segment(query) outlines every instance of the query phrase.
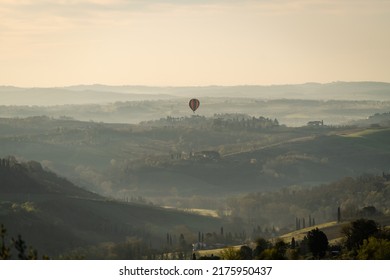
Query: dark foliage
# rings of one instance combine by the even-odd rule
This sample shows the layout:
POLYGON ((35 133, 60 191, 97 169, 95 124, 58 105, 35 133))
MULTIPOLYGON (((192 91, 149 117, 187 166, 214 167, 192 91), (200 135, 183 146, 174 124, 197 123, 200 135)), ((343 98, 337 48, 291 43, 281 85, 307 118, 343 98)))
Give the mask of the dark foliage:
POLYGON ((254 250, 253 251, 253 256, 255 259, 259 259, 261 255, 264 251, 270 247, 270 244, 266 239, 262 238, 258 238, 256 241, 256 246, 254 250))
POLYGON ((252 249, 248 246, 241 246, 240 249, 239 253, 240 259, 245 260, 251 260, 252 258, 252 249))
POLYGON ((323 258, 325 255, 329 244, 328 239, 325 233, 324 233, 317 228, 312 230, 307 233, 307 240, 309 249, 315 258, 323 258))
POLYGON ((349 225, 343 228, 343 232, 346 238, 346 247, 350 250, 357 250, 362 245, 364 240, 366 240, 371 236, 373 236, 379 232, 379 227, 377 223, 373 220, 359 219, 354 221, 349 225))
MULTIPOLYGON (((13 238, 9 241, 7 238, 7 231, 4 225, 2 223, 0 226, 0 238, 1 242, 0 247, 0 260, 15 259, 15 254, 17 255, 17 259, 22 260, 38 260, 38 254, 37 250, 32 248, 31 246, 27 246, 25 241, 22 239, 21 235, 18 235, 17 238, 13 238)), ((42 259, 48 259, 48 256, 43 256, 42 259)))

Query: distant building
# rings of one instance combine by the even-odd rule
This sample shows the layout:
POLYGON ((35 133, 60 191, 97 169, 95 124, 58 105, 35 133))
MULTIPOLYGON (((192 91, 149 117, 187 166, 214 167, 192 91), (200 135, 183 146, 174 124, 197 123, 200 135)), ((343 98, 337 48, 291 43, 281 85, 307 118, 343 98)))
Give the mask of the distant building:
POLYGON ((307 126, 317 127, 325 125, 323 124, 323 120, 320 121, 309 121, 307 124, 307 126))

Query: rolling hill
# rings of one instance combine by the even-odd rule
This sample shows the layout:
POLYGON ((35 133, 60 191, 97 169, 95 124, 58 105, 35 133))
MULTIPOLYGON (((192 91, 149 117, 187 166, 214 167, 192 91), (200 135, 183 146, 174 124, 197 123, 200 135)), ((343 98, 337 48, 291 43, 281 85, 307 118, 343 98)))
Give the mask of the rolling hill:
POLYGON ((144 121, 163 118, 167 116, 183 117, 192 114, 188 107, 189 98, 195 97, 200 98, 201 104, 197 113, 210 117, 216 114, 237 113, 253 115, 261 115, 276 118, 282 123, 291 126, 301 126, 312 120, 319 119, 333 125, 344 124, 357 119, 365 118, 376 113, 384 113, 389 111, 390 93, 390 84, 374 82, 336 82, 325 84, 312 83, 293 85, 280 85, 260 86, 254 85, 225 87, 221 86, 197 87, 161 87, 127 86, 84 85, 56 88, 21 88, 5 86, 0 86, 0 117, 27 117, 43 115, 57 118, 65 116, 84 121, 88 121, 135 124, 144 121))
MULTIPOLYGON (((85 188, 103 195, 119 198, 135 196, 143 196, 161 205, 180 207, 216 209, 216 200, 232 195, 248 192, 270 191, 293 185, 306 186, 313 186, 337 180, 346 176, 359 176, 364 173, 379 174, 390 169, 390 146, 389 142, 390 130, 385 127, 306 127, 291 128, 278 125, 266 128, 253 128, 247 127, 253 119, 247 121, 230 119, 224 127, 216 126, 216 118, 197 117, 178 119, 173 118, 137 125, 100 123, 42 117, 14 119, 0 118, 0 156, 5 157, 11 153, 20 159, 33 159, 60 175, 85 188), (209 158, 208 153, 220 154, 218 158, 209 158), (190 157, 191 152, 199 156, 190 157)), ((256 121, 269 123, 274 121, 260 118, 256 121)))
POLYGON ((80 188, 51 172, 44 170, 38 162, 18 162, 12 157, 1 159, 0 172, 0 223, 5 225, 9 237, 21 234, 26 243, 34 247, 41 254, 46 254, 53 258, 57 258, 79 248, 85 248, 109 242, 119 243, 124 242, 129 238, 136 238, 147 244, 149 248, 161 249, 165 243, 167 232, 178 236, 182 233, 186 234, 186 238, 191 242, 192 238, 198 231, 217 230, 221 223, 220 219, 173 210, 169 210, 150 205, 137 203, 112 200, 103 197, 80 188))
POLYGON ((190 194, 199 196, 206 193, 210 196, 221 197, 247 192, 273 191, 288 186, 314 186, 335 181, 347 176, 355 177, 365 173, 378 175, 390 170, 390 143, 386 140, 390 138, 390 130, 386 129, 372 130, 360 137, 347 136, 349 132, 342 132, 342 135, 321 135, 305 138, 298 141, 290 140, 245 151, 227 155, 216 161, 210 160, 196 161, 186 160, 167 162, 158 166, 144 166, 129 174, 135 178, 138 186, 146 186, 141 190, 146 197, 151 197, 153 192, 157 192, 161 197, 170 195, 174 186, 176 195, 187 198, 190 194))

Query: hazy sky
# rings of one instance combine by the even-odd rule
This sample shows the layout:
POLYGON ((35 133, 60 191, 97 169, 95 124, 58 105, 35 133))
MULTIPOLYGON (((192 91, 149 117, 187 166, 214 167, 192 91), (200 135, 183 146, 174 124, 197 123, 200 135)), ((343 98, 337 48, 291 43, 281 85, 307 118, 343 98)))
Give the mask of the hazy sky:
POLYGON ((199 85, 285 84, 290 83, 346 81, 365 81, 369 80, 390 82, 390 0, 268 0, 147 0, 143 1, 131 0, 0 0, 0 85, 31 86, 61 86, 77 84, 148 85, 176 86, 199 85))

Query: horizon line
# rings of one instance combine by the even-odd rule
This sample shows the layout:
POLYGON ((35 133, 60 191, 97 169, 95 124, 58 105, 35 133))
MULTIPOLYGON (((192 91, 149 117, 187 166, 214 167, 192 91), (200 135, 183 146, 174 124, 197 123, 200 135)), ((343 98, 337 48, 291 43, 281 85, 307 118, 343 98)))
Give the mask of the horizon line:
POLYGON ((314 82, 292 83, 286 83, 264 84, 245 84, 225 85, 219 84, 197 85, 157 85, 135 84, 115 84, 93 83, 64 85, 46 86, 23 86, 4 84, 0 85, 0 87, 5 87, 25 89, 47 89, 60 88, 83 87, 99 86, 114 87, 134 87, 157 88, 196 88, 219 87, 262 87, 283 86, 306 85, 314 84, 315 85, 323 85, 341 83, 373 83, 390 84, 390 82, 371 80, 350 81, 346 81, 336 80, 338 81, 324 82, 314 82))

